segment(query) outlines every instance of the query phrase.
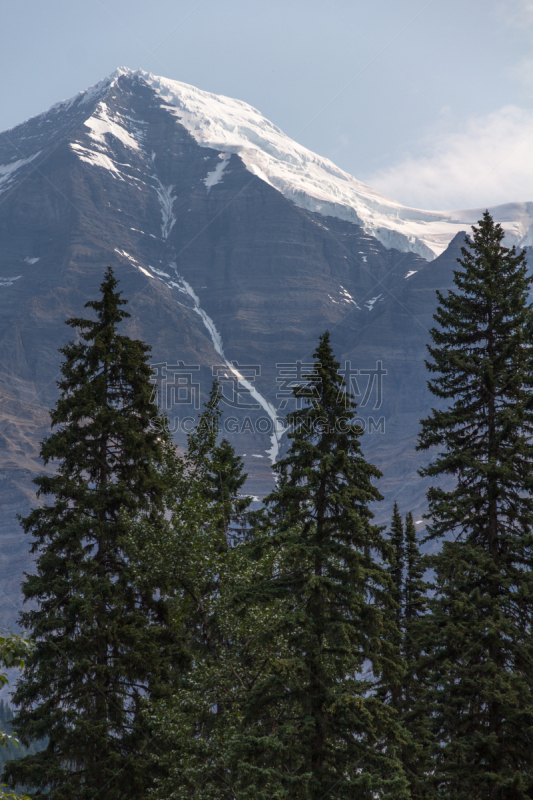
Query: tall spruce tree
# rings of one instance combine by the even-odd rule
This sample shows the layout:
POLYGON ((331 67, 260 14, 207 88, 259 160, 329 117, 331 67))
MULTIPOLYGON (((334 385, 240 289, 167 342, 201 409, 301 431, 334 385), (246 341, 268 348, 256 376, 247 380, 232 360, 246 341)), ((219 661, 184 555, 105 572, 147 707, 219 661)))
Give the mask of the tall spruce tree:
POLYGON ((448 538, 433 562, 436 577, 431 619, 424 644, 432 677, 425 703, 431 708, 434 724, 433 795, 458 800, 517 800, 533 797, 533 648, 532 625, 533 575, 533 392, 533 316, 529 301, 529 284, 525 254, 502 246, 504 232, 486 211, 462 250, 461 269, 454 273, 456 290, 440 297, 427 367, 435 377, 428 383, 432 392, 445 403, 422 422, 420 449, 441 448, 436 458, 422 474, 438 479, 454 478, 448 489, 438 485, 429 490, 430 538, 448 538))
POLYGON ((423 689, 425 684, 423 640, 425 625, 432 622, 427 616, 428 592, 428 585, 424 578, 427 566, 425 557, 421 554, 412 513, 408 512, 405 519, 403 552, 405 561, 405 568, 402 589, 402 653, 404 672, 402 677, 401 720, 409 736, 409 741, 402 749, 402 762, 409 781, 412 800, 424 800, 432 797, 428 784, 428 774, 431 769, 429 755, 431 740, 429 721, 430 710, 425 706, 423 689))
POLYGON ((404 525, 399 511, 397 502, 394 503, 391 525, 390 543, 392 548, 391 571, 394 587, 395 597, 397 608, 397 627, 401 630, 403 626, 403 598, 402 598, 404 583, 405 553, 405 540, 404 525))
POLYGON ((22 590, 31 607, 20 616, 35 645, 13 698, 18 710, 13 727, 24 743, 47 738, 48 744, 42 751, 9 763, 4 772, 8 781, 33 787, 33 797, 51 800, 145 798, 149 782, 142 753, 148 740, 139 713, 142 698, 164 673, 161 642, 157 632, 164 609, 148 590, 141 594, 133 587, 127 549, 130 519, 144 518, 154 527, 163 522, 165 486, 161 471, 168 456, 167 442, 157 423, 157 408, 151 400, 151 370, 147 360, 150 347, 117 332, 118 325, 127 317, 112 269, 108 268, 101 286, 101 299, 85 304, 95 312, 96 320, 70 319, 66 323, 81 332, 81 339, 64 346, 59 399, 51 414, 53 433, 42 443, 41 456, 55 471, 35 479, 40 498, 53 498, 21 520, 25 531, 33 537, 32 551, 37 557, 35 574, 27 574, 22 590))
POLYGON ((389 591, 383 593, 384 605, 383 609, 384 613, 390 616, 386 646, 389 656, 381 673, 377 692, 378 697, 392 707, 400 720, 405 710, 403 687, 405 666, 404 661, 404 606, 405 536, 403 520, 400 514, 397 502, 394 502, 393 511, 384 562, 389 578, 389 591))
POLYGON ((311 800, 356 798, 406 798, 409 794, 396 751, 399 735, 394 713, 377 695, 376 686, 384 669, 393 670, 390 627, 394 622, 393 616, 384 612, 385 599, 390 593, 390 579, 382 559, 387 548, 381 529, 373 524, 369 504, 381 498, 373 482, 381 473, 364 459, 359 441, 363 430, 354 423, 356 403, 346 391, 330 346, 329 333, 324 333, 314 354, 314 369, 296 395, 308 398, 305 407, 288 414, 291 444, 286 457, 276 464, 277 488, 266 500, 267 520, 255 533, 255 552, 273 554, 272 571, 247 591, 248 604, 276 608, 263 634, 264 647, 269 656, 268 670, 256 681, 243 706, 239 772, 240 797, 261 800, 273 797, 311 800))
POLYGON ((405 563, 405 536, 404 525, 396 502, 394 502, 390 536, 391 554, 390 570, 392 581, 392 598, 394 603, 393 610, 395 624, 392 628, 392 642, 395 654, 395 662, 392 681, 385 680, 385 686, 391 690, 391 703, 401 716, 404 710, 403 693, 403 676, 396 667, 403 662, 404 657, 405 613, 404 601, 405 563))
POLYGON ((424 578, 427 567, 427 561, 420 552, 416 529, 412 514, 408 512, 405 522, 405 543, 404 547, 405 561, 405 575, 403 589, 403 652, 406 664, 407 681, 405 682, 406 702, 408 708, 412 707, 418 690, 416 676, 422 654, 422 626, 427 611, 428 595, 428 585, 424 578))

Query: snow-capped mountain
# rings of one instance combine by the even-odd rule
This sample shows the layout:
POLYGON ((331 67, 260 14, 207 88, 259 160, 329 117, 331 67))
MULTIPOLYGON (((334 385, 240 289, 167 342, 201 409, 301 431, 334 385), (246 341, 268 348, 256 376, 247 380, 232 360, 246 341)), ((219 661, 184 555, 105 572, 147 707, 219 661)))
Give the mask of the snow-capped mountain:
MULTIPOLYGON (((425 495, 416 471, 423 457, 414 448, 419 422, 430 406, 424 365, 425 347, 436 304, 435 290, 449 287, 462 238, 482 210, 442 213, 408 209, 369 188, 291 140, 248 105, 145 73, 119 70, 99 84, 0 135, 0 537, 0 614, 15 621, 21 571, 30 567, 28 549, 15 514, 26 513, 35 499, 31 478, 41 471, 39 443, 49 430, 49 408, 56 402, 61 346, 73 336, 64 319, 88 315, 83 304, 96 296, 105 267, 112 263, 132 314, 125 331, 149 343, 161 397, 181 445, 216 375, 224 382, 226 432, 249 470, 248 492, 260 497, 272 487, 271 463, 287 445, 280 422, 290 407, 290 386, 302 364, 310 363, 319 335, 329 328, 334 349, 357 397, 366 453, 385 473, 380 490, 419 518, 425 495)), ((491 211, 505 225, 509 240, 529 245, 532 204, 510 204, 491 211)), ((380 521, 389 516, 385 505, 380 521)))
MULTIPOLYGON (((112 172, 120 179, 121 169, 108 152, 107 136, 117 137, 127 149, 139 149, 143 133, 126 119, 111 115, 103 99, 122 76, 142 82, 154 91, 168 112, 186 128, 200 146, 219 151, 221 162, 204 178, 207 189, 221 180, 231 153, 239 156, 249 172, 271 185, 301 208, 361 225, 366 232, 374 236, 387 247, 420 254, 429 261, 442 253, 456 234, 478 221, 484 209, 464 209, 449 211, 430 211, 406 207, 365 185, 324 158, 310 151, 291 139, 253 107, 241 101, 206 92, 184 83, 154 76, 143 71, 120 68, 108 78, 66 102, 60 103, 39 118, 45 127, 67 111, 79 111, 96 102, 95 110, 85 124, 90 130, 91 148, 74 147, 80 158, 112 172)), ((522 246, 533 245, 533 202, 516 202, 490 208, 491 214, 505 228, 507 243, 522 246)), ((42 151, 35 150, 0 166, 0 191, 14 184, 23 174, 23 168, 32 164, 42 151)), ((39 136, 34 143, 39 146, 39 136)))

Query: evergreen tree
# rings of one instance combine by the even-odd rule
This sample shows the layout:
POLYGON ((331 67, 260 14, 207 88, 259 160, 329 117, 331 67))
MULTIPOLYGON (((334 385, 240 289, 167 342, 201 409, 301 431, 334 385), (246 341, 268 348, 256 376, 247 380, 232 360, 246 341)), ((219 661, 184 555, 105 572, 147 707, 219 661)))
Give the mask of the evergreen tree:
POLYGON ((245 524, 246 512, 251 502, 251 498, 240 494, 247 477, 244 468, 243 459, 237 455, 228 440, 224 438, 218 443, 221 413, 220 406, 221 397, 219 382, 214 381, 208 401, 199 419, 198 424, 188 437, 187 458, 190 472, 194 473, 203 488, 203 494, 206 500, 216 511, 219 529, 223 530, 228 547, 232 532, 232 528, 237 525, 240 529, 245 524))
POLYGON ((403 666, 403 674, 396 674, 398 692, 392 692, 391 703, 402 716, 412 708, 417 688, 416 672, 420 665, 422 639, 421 624, 425 619, 427 604, 427 585, 423 578, 427 568, 425 559, 420 552, 414 521, 410 511, 403 522, 396 502, 395 501, 391 524, 390 547, 390 568, 393 590, 392 595, 396 624, 392 627, 395 657, 396 661, 403 666))
POLYGON ((423 637, 421 627, 425 620, 426 595, 427 589, 423 578, 425 570, 423 557, 420 553, 412 513, 408 513, 404 523, 395 501, 391 523, 389 571, 391 575, 392 593, 392 606, 389 612, 394 614, 395 624, 390 627, 395 669, 391 673, 384 671, 379 689, 379 696, 387 701, 397 714, 397 719, 403 727, 403 740, 401 746, 401 760, 408 782, 412 798, 426 798, 426 773, 428 769, 427 751, 429 743, 427 714, 422 699, 421 687, 423 682, 421 641, 423 637))
POLYGON ((377 689, 377 697, 391 707, 400 721, 405 710, 403 689, 404 673, 404 579, 405 557, 404 526, 396 501, 394 502, 389 535, 386 542, 387 548, 384 552, 384 565, 389 579, 388 590, 383 592, 383 613, 389 617, 385 642, 383 637, 382 646, 389 655, 384 663, 377 689))
POLYGON ((32 550, 37 556, 35 574, 26 575, 22 593, 32 608, 20 616, 35 645, 13 698, 18 710, 13 726, 24 743, 48 738, 46 749, 8 764, 4 772, 8 781, 33 786, 33 797, 51 800, 145 798, 148 782, 145 760, 146 733, 140 715, 141 700, 166 672, 158 626, 166 609, 150 590, 140 594, 132 584, 127 545, 130 519, 145 518, 153 527, 163 523, 165 485, 161 471, 169 453, 166 440, 157 423, 157 408, 151 400, 151 370, 147 360, 149 347, 118 333, 117 327, 127 316, 110 267, 101 285, 101 299, 85 304, 95 312, 96 320, 70 319, 66 323, 81 332, 80 340, 69 343, 61 351, 65 358, 58 384, 61 394, 51 415, 53 432, 42 444, 41 458, 56 470, 35 479, 39 496, 53 500, 33 510, 22 522, 25 532, 33 536, 32 550))
POLYGON ((250 560, 246 543, 240 542, 228 549, 219 546, 214 525, 210 528, 207 518, 199 531, 182 530, 196 548, 188 551, 188 565, 181 565, 179 578, 188 591, 176 597, 173 624, 183 635, 191 656, 189 667, 176 676, 172 695, 150 704, 147 711, 154 742, 154 760, 158 774, 155 787, 149 796, 161 800, 220 800, 252 798, 256 796, 254 783, 243 790, 242 771, 242 746, 246 742, 243 712, 256 681, 264 679, 271 662, 283 652, 283 641, 275 648, 265 646, 262 635, 275 619, 275 609, 268 605, 240 605, 235 598, 244 588, 250 588, 265 574, 264 562, 250 560), (201 592, 211 582, 213 590, 201 592), (191 620, 197 620, 196 630, 192 629, 191 620), (192 583, 195 576, 199 584, 192 583))
POLYGON ((397 610, 396 614, 398 631, 403 629, 403 598, 405 558, 404 525, 398 507, 397 502, 394 502, 390 541, 392 549, 392 555, 391 572, 394 588, 394 598, 396 602, 397 610))
POLYGON ((242 463, 226 439, 218 443, 221 396, 215 383, 195 430, 188 436, 187 451, 173 481, 171 516, 156 541, 145 522, 135 540, 145 542, 141 550, 142 560, 150 562, 150 571, 171 609, 170 623, 186 657, 174 671, 169 695, 149 704, 146 712, 154 738, 154 762, 157 773, 156 786, 151 796, 164 799, 211 800, 231 797, 236 777, 235 769, 240 698, 252 681, 251 668, 257 644, 254 630, 264 625, 265 609, 243 610, 234 601, 236 587, 251 583, 258 565, 251 562, 244 548, 244 539, 234 527, 242 524, 250 499, 239 494, 246 479, 242 463))
POLYGON ((440 447, 437 457, 422 474, 437 478, 454 477, 452 488, 436 486, 429 489, 430 538, 448 537, 439 554, 433 559, 436 581, 431 620, 424 645, 431 671, 431 683, 425 699, 434 719, 435 760, 432 769, 434 794, 455 800, 517 800, 533 796, 533 652, 531 600, 533 596, 533 442, 533 315, 529 303, 529 284, 524 253, 502 246, 504 232, 486 211, 462 250, 461 269, 454 273, 457 290, 440 297, 427 367, 436 377, 428 383, 432 392, 447 404, 422 422, 420 449, 440 447))
MULTIPOLYGON (((414 520, 411 511, 406 515, 405 526, 405 577, 403 589, 403 624, 404 628, 403 645, 403 652, 406 663, 407 674, 411 680, 416 680, 416 669, 422 655, 421 624, 425 617, 427 610, 427 584, 424 579, 426 568, 426 560, 422 555, 419 548, 414 520)), ((408 708, 413 705, 413 690, 417 687, 406 685, 406 701, 408 708)))
POLYGON ((383 611, 391 583, 383 562, 387 547, 380 528, 373 524, 369 504, 381 498, 372 481, 381 475, 362 455, 360 441, 362 430, 353 421, 357 404, 344 387, 327 333, 320 337, 313 372, 306 376, 307 385, 295 391, 297 396, 308 398, 305 407, 289 414, 291 444, 287 456, 275 465, 278 486, 266 500, 268 520, 255 533, 254 549, 258 555, 272 554, 271 572, 247 591, 246 600, 250 607, 270 606, 274 610, 262 637, 269 669, 255 681, 243 704, 238 791, 235 796, 257 800, 275 797, 311 800, 355 798, 404 798, 409 797, 396 750, 400 733, 393 712, 377 697, 376 686, 385 667, 391 674, 394 668, 390 626, 395 621, 383 611))
POLYGON ((428 753, 432 741, 429 726, 429 709, 425 706, 423 689, 425 684, 423 640, 425 625, 432 625, 432 620, 427 616, 428 586, 424 579, 426 568, 426 560, 420 552, 415 525, 411 511, 405 518, 405 572, 402 590, 402 652, 404 671, 402 679, 402 703, 401 718, 404 726, 409 735, 409 742, 403 749, 402 762, 409 781, 412 800, 421 800, 432 797, 428 785, 428 774, 431 768, 428 753))
POLYGON ((392 599, 393 603, 392 610, 395 624, 391 627, 393 651, 395 664, 390 680, 386 674, 384 684, 385 689, 390 691, 390 701, 392 706, 401 716, 404 712, 403 683, 403 673, 397 668, 401 665, 403 670, 405 625, 404 589, 405 549, 405 540, 404 525, 398 507, 395 501, 391 523, 390 543, 391 549, 390 571, 392 582, 392 599))

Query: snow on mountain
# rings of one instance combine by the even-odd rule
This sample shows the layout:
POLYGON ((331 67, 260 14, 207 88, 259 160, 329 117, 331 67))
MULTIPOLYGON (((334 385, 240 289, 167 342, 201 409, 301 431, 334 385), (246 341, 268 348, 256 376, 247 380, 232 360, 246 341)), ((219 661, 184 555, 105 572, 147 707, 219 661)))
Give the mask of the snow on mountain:
POLYGON ((28 158, 22 159, 17 159, 5 165, 0 165, 0 192, 8 189, 17 178, 17 172, 23 167, 28 164, 39 155, 39 151, 28 158))
MULTIPOLYGON (((430 211, 406 207, 360 182, 327 159, 314 153, 291 139, 253 107, 241 101, 203 91, 184 83, 155 76, 142 70, 119 68, 110 76, 76 97, 53 106, 47 114, 85 106, 102 98, 85 124, 89 129, 93 146, 90 150, 80 145, 71 145, 82 160, 110 171, 119 179, 124 179, 119 166, 106 153, 106 136, 112 135, 133 151, 142 147, 143 131, 124 124, 124 120, 110 118, 103 98, 121 76, 137 79, 151 87, 167 109, 189 132, 200 145, 220 151, 221 161, 215 170, 207 173, 204 182, 208 191, 224 178, 224 170, 231 154, 238 154, 250 172, 270 184, 298 206, 328 216, 332 216, 358 224, 387 247, 417 253, 430 261, 444 251, 454 236, 479 220, 483 212, 482 208, 447 211, 430 211)), ((506 244, 533 245, 533 201, 495 206, 489 209, 496 221, 500 222, 506 232, 506 244)), ((21 166, 30 161, 17 159, 0 167, 0 183, 4 180, 9 185, 21 166)))
MULTIPOLYGON (((386 246, 417 253, 431 260, 444 251, 455 235, 480 219, 484 209, 472 209, 440 212, 408 208, 367 186, 339 168, 329 160, 318 155, 292 140, 253 107, 241 101, 203 91, 184 83, 154 76, 139 70, 135 74, 153 88, 200 145, 219 150, 223 153, 237 153, 251 172, 269 183, 300 207, 360 224, 386 246)), ((533 202, 504 204, 490 209, 495 219, 504 226, 509 244, 525 245, 533 243, 533 202)))

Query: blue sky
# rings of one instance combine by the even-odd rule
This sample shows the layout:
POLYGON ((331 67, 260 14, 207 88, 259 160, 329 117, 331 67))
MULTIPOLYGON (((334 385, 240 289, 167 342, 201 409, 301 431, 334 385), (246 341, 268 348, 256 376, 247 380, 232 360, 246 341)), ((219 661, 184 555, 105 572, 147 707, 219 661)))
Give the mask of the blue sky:
POLYGON ((406 204, 427 208, 467 207, 533 199, 533 0, 310 0, 74 0, 0 0, 2 47, 0 53, 0 130, 4 130, 91 85, 121 66, 143 69, 251 103, 295 140, 330 159, 353 175, 406 204))

